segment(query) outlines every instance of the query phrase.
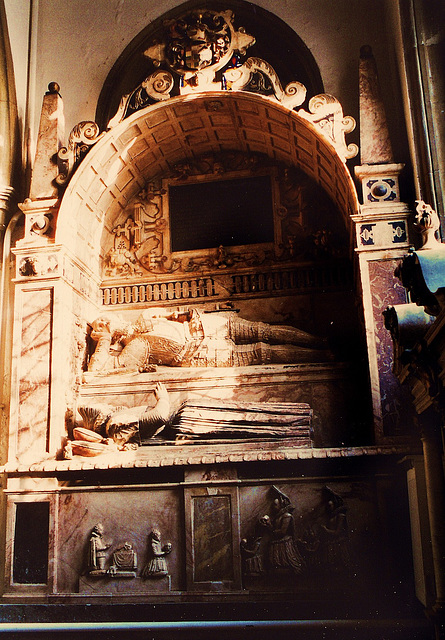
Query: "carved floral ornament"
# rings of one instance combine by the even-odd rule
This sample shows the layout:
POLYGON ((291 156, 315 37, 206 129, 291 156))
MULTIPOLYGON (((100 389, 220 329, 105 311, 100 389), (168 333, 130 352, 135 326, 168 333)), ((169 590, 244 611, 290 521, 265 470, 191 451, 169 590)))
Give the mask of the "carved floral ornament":
MULTIPOLYGON (((245 32, 244 28, 234 29, 234 16, 232 11, 195 10, 167 23, 162 41, 154 43, 143 53, 156 68, 146 79, 130 93, 123 96, 116 114, 107 125, 109 130, 132 114, 157 102, 168 100, 177 95, 195 95, 211 91, 245 91, 261 95, 292 110, 302 105, 306 97, 306 88, 299 81, 294 81, 283 87, 273 67, 266 61, 256 57, 249 57, 244 62, 240 61, 247 53, 247 49, 255 43, 255 38, 245 32)), ((355 129, 355 120, 350 116, 344 116, 341 104, 330 94, 320 94, 309 99, 308 110, 300 109, 298 115, 316 127, 317 131, 332 145, 344 162, 358 154, 358 147, 354 144, 346 144, 345 135, 355 129)), ((59 158, 63 167, 58 182, 63 185, 68 181, 74 169, 86 153, 103 135, 95 122, 80 122, 71 132, 67 146, 59 151, 59 158)))

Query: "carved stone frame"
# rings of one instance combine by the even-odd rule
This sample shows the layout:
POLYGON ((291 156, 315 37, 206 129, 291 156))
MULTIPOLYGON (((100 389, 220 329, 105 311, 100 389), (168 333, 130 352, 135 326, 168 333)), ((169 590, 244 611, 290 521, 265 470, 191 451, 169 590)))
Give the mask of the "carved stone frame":
MULTIPOLYGON (((187 590, 192 591, 232 591, 241 590, 240 530, 240 520, 239 495, 237 487, 223 486, 219 485, 210 487, 197 486, 184 488, 186 540, 186 568, 187 590), (223 501, 228 508, 228 523, 231 529, 227 531, 227 540, 231 542, 228 552, 231 556, 232 575, 227 577, 221 576, 220 580, 199 579, 199 572, 200 552, 197 545, 202 543, 202 537, 200 543, 196 517, 198 502, 216 500, 223 501)), ((212 555, 215 550, 215 545, 212 545, 212 555)))
MULTIPOLYGON (((171 248, 169 198, 169 187, 221 181, 228 181, 242 178, 263 177, 269 177, 271 186, 274 241, 270 243, 235 245, 230 247, 230 254, 242 257, 248 252, 253 253, 260 251, 272 251, 276 256, 282 243, 282 233, 279 215, 281 209, 280 200, 280 191, 277 179, 277 167, 271 166, 254 171, 244 170, 228 171, 219 175, 211 174, 192 175, 187 179, 174 179, 170 178, 162 180, 162 198, 163 216, 168 221, 165 232, 164 246, 171 248)), ((199 261, 215 254, 218 247, 210 247, 206 249, 171 252, 170 256, 173 261, 181 261, 185 258, 199 261)))
POLYGON ((54 593, 57 589, 55 568, 57 565, 57 559, 56 555, 57 543, 58 520, 57 497, 54 493, 49 492, 45 492, 36 497, 31 493, 28 495, 21 495, 12 493, 8 496, 6 509, 6 539, 8 543, 6 547, 5 570, 5 596, 12 594, 32 594, 37 596, 54 593), (46 583, 15 583, 13 578, 14 572, 14 557, 15 529, 17 505, 25 503, 35 503, 40 502, 48 503, 49 507, 48 544, 48 570, 46 583))

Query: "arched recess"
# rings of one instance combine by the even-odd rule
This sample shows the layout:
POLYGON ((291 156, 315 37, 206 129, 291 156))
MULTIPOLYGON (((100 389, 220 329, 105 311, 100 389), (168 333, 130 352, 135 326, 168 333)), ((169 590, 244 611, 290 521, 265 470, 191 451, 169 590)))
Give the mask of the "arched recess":
POLYGON ((196 159, 204 154, 213 154, 231 150, 264 154, 275 161, 299 168, 322 187, 337 207, 352 237, 351 216, 359 211, 355 186, 347 166, 327 138, 322 135, 319 129, 296 112, 279 103, 260 95, 244 92, 212 92, 190 96, 181 96, 157 104, 137 112, 106 133, 91 150, 73 175, 62 200, 57 222, 56 243, 70 248, 75 257, 99 280, 101 276, 100 246, 104 224, 110 228, 131 199, 144 187, 147 181, 170 173, 179 162, 196 159))
POLYGON ((105 129, 109 121, 115 114, 122 96, 134 90, 156 68, 143 52, 156 41, 162 41, 166 21, 174 20, 195 9, 208 9, 218 11, 233 10, 235 28, 243 28, 249 34, 255 37, 255 42, 248 50, 248 57, 254 56, 265 60, 273 67, 283 86, 296 80, 306 86, 308 98, 325 92, 320 72, 312 53, 297 34, 284 22, 274 14, 253 3, 244 0, 216 1, 190 0, 167 12, 147 26, 129 43, 113 66, 107 77, 98 100, 95 119, 101 129, 105 129))

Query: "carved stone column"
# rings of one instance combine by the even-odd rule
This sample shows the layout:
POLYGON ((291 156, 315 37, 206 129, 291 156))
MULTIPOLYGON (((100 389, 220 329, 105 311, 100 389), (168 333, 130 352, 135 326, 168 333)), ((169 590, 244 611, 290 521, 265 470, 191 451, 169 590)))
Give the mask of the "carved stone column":
POLYGON ((356 176, 361 180, 363 199, 359 214, 353 217, 356 227, 357 249, 362 288, 371 384, 375 434, 376 441, 381 442, 405 434, 411 428, 411 411, 406 399, 409 393, 402 388, 392 372, 391 345, 389 334, 384 328, 382 312, 388 305, 401 304, 407 302, 405 290, 393 275, 399 260, 406 252, 409 246, 407 218, 411 214, 407 205, 400 201, 398 177, 404 166, 393 162, 392 151, 382 98, 380 92, 375 61, 369 46, 361 49, 360 70, 360 98, 361 166, 356 167, 356 176))
POLYGON ((19 205, 25 216, 25 234, 12 250, 16 257, 14 316, 11 386, 15 391, 11 398, 9 444, 9 460, 16 458, 27 463, 53 456, 63 447, 67 424, 85 350, 87 325, 85 318, 96 315, 98 292, 98 283, 88 269, 74 261, 66 246, 55 244, 57 217, 60 202, 56 180, 59 171, 56 159, 60 148, 63 125, 62 101, 56 83, 51 83, 43 101, 36 155, 29 198, 19 205))

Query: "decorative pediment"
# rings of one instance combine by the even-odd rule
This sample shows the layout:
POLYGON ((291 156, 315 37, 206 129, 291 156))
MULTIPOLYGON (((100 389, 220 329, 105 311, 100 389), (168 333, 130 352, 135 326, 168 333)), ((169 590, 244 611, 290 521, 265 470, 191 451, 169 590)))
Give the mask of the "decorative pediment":
MULTIPOLYGON (((235 30, 233 11, 222 11, 201 10, 189 12, 180 18, 166 23, 161 41, 156 42, 146 49, 144 54, 156 68, 131 92, 123 96, 116 114, 107 124, 110 129, 132 114, 157 102, 167 100, 177 95, 194 95, 212 91, 243 91, 257 94, 278 102, 290 110, 302 105, 306 98, 307 88, 296 79, 284 87, 272 65, 267 61, 258 57, 249 57, 243 61, 249 47, 255 43, 254 36, 248 35, 242 27, 235 30)), ((321 135, 329 141, 343 160, 354 157, 359 152, 356 144, 346 145, 345 135, 355 129, 355 120, 350 116, 344 116, 341 105, 335 97, 327 94, 321 94, 310 98, 308 111, 301 109, 299 115, 313 124, 321 135)))

